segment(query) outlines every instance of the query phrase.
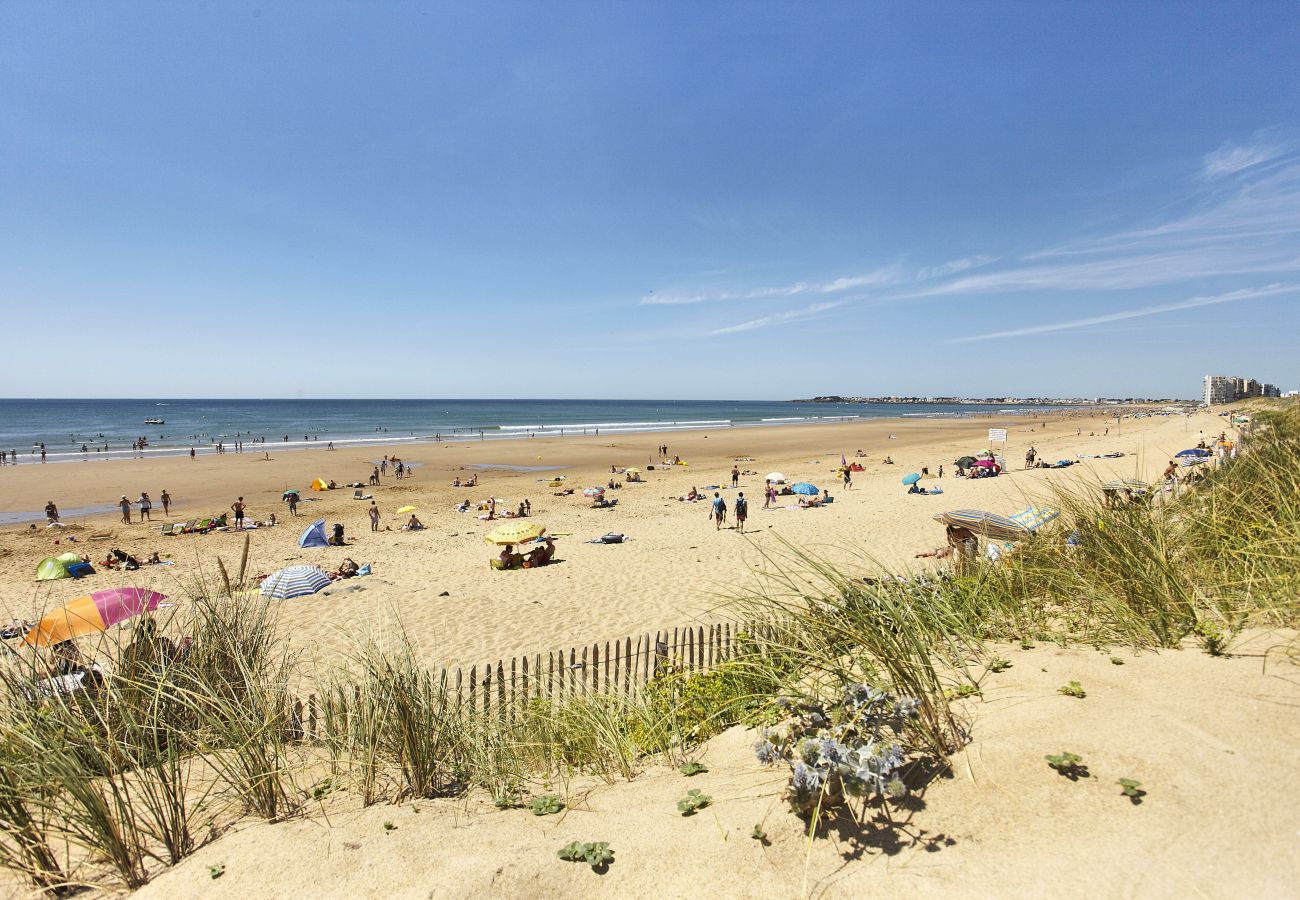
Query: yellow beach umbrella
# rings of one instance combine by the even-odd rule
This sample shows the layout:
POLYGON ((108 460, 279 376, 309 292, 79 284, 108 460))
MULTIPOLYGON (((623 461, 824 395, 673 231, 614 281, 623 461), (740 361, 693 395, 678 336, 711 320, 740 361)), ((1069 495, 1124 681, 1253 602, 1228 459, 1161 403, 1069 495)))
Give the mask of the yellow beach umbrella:
POLYGON ((407 505, 400 508, 395 511, 399 514, 403 514, 416 511, 416 506, 407 505))
POLYGON ((545 525, 531 522, 508 522, 500 525, 485 536, 486 541, 497 545, 516 544, 536 539, 546 532, 545 525))

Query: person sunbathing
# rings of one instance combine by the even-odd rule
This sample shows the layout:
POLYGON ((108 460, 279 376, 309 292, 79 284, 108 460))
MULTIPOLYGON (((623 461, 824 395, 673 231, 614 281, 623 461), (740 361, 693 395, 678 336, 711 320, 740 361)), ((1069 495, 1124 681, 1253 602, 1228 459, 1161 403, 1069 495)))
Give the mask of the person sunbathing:
POLYGON ((470 500, 466 499, 459 504, 455 507, 456 511, 460 512, 464 512, 468 511, 470 504, 470 500))
POLYGON ((814 508, 819 507, 823 504, 821 498, 817 497, 801 497, 797 504, 801 508, 814 508))

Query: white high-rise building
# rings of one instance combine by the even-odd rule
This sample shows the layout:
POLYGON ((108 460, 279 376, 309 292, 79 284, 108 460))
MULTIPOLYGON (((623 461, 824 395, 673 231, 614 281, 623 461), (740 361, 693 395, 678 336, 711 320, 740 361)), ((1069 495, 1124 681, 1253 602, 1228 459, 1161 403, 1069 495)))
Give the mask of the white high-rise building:
POLYGON ((1204 403, 1209 406, 1233 402, 1236 396, 1235 385, 1236 378, 1216 375, 1205 375, 1204 380, 1204 403))

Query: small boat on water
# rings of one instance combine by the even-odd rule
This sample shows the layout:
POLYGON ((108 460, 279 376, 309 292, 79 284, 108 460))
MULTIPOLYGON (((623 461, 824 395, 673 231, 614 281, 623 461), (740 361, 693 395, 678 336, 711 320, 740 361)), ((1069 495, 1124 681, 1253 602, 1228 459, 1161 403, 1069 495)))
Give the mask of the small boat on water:
POLYGON ((144 424, 149 425, 158 425, 165 424, 165 420, 160 418, 147 418, 144 420, 144 424))

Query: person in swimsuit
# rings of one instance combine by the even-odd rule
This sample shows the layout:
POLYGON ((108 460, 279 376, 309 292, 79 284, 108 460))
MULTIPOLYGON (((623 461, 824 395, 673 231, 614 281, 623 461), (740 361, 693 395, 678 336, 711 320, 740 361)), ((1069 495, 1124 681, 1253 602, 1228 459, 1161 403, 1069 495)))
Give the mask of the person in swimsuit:
POLYGON ((124 524, 131 524, 131 504, 126 495, 122 495, 118 504, 121 510, 124 524))
POLYGON ((235 524, 235 529, 242 529, 242 523, 244 518, 245 508, 243 497, 237 497, 237 501, 230 506, 234 514, 235 524))
POLYGON ((165 488, 160 495, 160 500, 163 506, 165 515, 169 515, 169 509, 171 501, 171 497, 165 488))

